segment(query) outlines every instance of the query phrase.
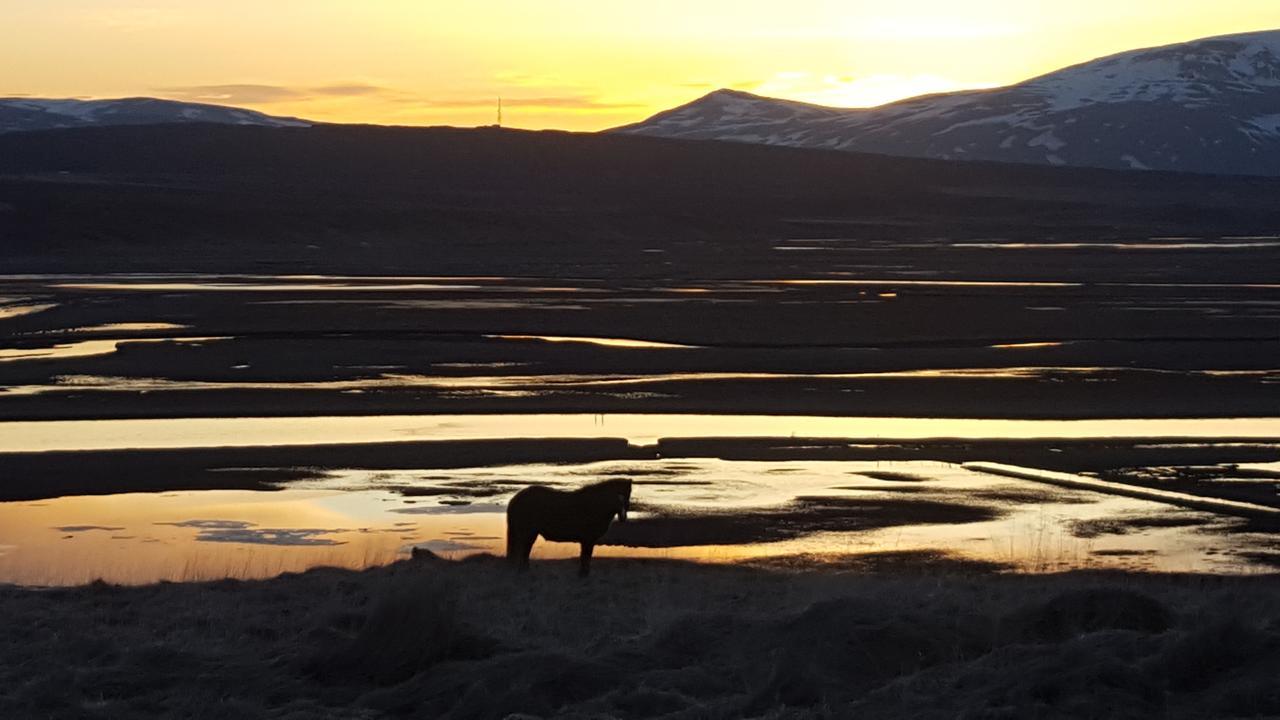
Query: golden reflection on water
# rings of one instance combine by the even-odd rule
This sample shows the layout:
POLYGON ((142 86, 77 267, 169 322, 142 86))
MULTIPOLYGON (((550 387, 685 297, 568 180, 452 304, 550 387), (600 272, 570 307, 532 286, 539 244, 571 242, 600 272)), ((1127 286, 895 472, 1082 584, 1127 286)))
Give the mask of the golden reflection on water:
POLYGON ((44 347, 24 348, 0 348, 0 362, 39 360, 56 360, 107 355, 117 352, 121 344, 130 343, 175 343, 182 344, 210 342, 231 339, 226 337, 172 337, 170 338, 140 338, 121 340, 87 340, 44 347))
POLYGON ((153 331, 164 330, 174 330, 189 329, 187 325, 164 322, 118 322, 116 323, 109 323, 88 327, 71 329, 71 331, 89 333, 116 332, 153 331))
POLYGON ((1238 249, 1248 249, 1280 247, 1280 242, 1270 241, 1261 238, 1251 241, 1223 239, 1225 241, 1213 242, 1152 242, 1148 243, 1136 242, 1060 242, 1038 243, 1003 242, 963 242, 950 244, 955 248, 1025 250, 1069 250, 1102 248, 1120 250, 1144 250, 1165 251, 1169 250, 1238 249))
POLYGON ((112 354, 117 351, 119 341, 114 340, 91 340, 72 343, 59 344, 47 347, 0 349, 0 362, 5 362, 40 359, 62 359, 112 354))
MULTIPOLYGON (((502 554, 505 538, 504 504, 515 489, 535 481, 571 486, 621 474, 634 477, 641 519, 646 506, 673 512, 737 512, 748 518, 758 508, 785 508, 796 497, 832 497, 874 503, 911 497, 968 504, 996 503, 1005 513, 996 519, 965 523, 908 524, 869 530, 824 531, 775 542, 694 545, 668 548, 598 547, 597 555, 727 562, 799 555, 831 556, 923 550, 949 552, 959 557, 999 562, 1027 572, 1108 567, 1166 571, 1248 572, 1253 566, 1233 554, 1252 541, 1248 535, 1220 532, 1238 522, 1142 500, 1065 490, 931 462, 889 463, 797 461, 751 462, 696 459, 604 462, 581 465, 535 465, 441 471, 344 471, 279 492, 213 491, 60 498, 34 502, 0 503, 0 581, 31 585, 82 584, 99 578, 118 583, 269 577, 319 566, 363 568, 405 558, 415 545, 452 559, 480 552, 502 554), (1081 522, 1113 522, 1118 518, 1176 514, 1190 525, 1135 529, 1081 538, 1071 529, 1081 522), (427 495, 401 495, 403 488, 431 489, 427 495), (474 494, 496 486, 498 491, 484 498, 474 494)), ((576 544, 537 542, 535 558, 576 557, 576 544)))
MULTIPOLYGON (((378 376, 336 380, 298 381, 241 381, 177 380, 165 378, 80 375, 56 375, 52 384, 25 384, 0 387, 0 393, 13 397, 78 392, 229 391, 233 390, 357 392, 417 388, 476 393, 533 396, 575 388, 603 388, 674 383, 764 381, 838 381, 920 379, 1026 380, 1067 376, 1085 377, 1116 373, 1217 377, 1247 377, 1267 380, 1280 374, 1278 370, 1174 370, 1128 367, 1031 367, 960 368, 832 373, 706 372, 631 374, 565 374, 435 375, 383 373, 378 376)), ((0 362, 6 352, 18 353, 10 360, 74 357, 114 352, 109 343, 146 341, 92 341, 49 349, 0 351, 0 362), (95 349, 102 342, 102 353, 95 349)), ((503 336, 560 342, 575 342, 628 348, 696 348, 622 339, 503 336)), ((516 367, 523 363, 440 363, 437 367, 474 368, 516 367)), ((1030 349, 1056 346, 1064 343, 1028 343, 991 346, 1000 349, 1030 349)), ((161 341, 190 342, 225 338, 187 338, 161 341)), ((375 365, 362 369, 380 369, 375 365)))
POLYGON ((332 283, 296 283, 274 284, 239 282, 211 282, 120 282, 60 283, 52 286, 60 289, 106 291, 167 292, 315 292, 319 291, 368 292, 440 291, 482 290, 486 287, 474 285, 432 283, 365 284, 332 283))
POLYGON ((662 438, 735 437, 775 437, 881 439, 959 438, 963 439, 1102 438, 1211 438, 1280 439, 1280 418, 1039 420, 656 414, 496 414, 492 415, 405 415, 316 417, 196 418, 0 422, 0 452, 208 447, 247 447, 415 441, 529 438, 624 438, 634 443, 651 444, 662 438))
POLYGON ((935 287, 1027 287, 1068 288, 1083 287, 1083 283, 1069 282, 1037 281, 994 281, 941 280, 878 279, 777 279, 773 280, 754 280, 742 281, 749 284, 830 287, 847 286, 872 286, 889 285, 935 287))
POLYGON ((484 338, 507 340, 533 340, 560 343, 582 343, 608 347, 647 349, 681 349, 696 348, 697 346, 621 338, 610 338, 579 336, 521 335, 485 335, 484 338))
POLYGON ((34 304, 30 305, 13 305, 0 307, 0 320, 9 319, 37 313, 57 307, 57 304, 34 304))
POLYGON ((1066 342, 1026 342, 1022 343, 999 344, 988 346, 992 349, 1036 349, 1066 346, 1066 342))
POLYGON ((398 535, 361 531, 368 524, 368 513, 352 512, 350 502, 334 505, 335 493, 314 492, 260 493, 241 491, 209 491, 203 492, 70 497, 33 502, 0 503, 0 546, 10 546, 0 557, 0 581, 34 585, 78 584, 100 578, 120 583, 214 579, 224 577, 264 577, 325 565, 357 568, 392 561, 403 542, 398 535), (283 545, 280 535, 262 531, 281 529, 325 531, 299 534, 283 540, 309 544, 283 545), (256 539, 260 542, 198 541, 198 536, 217 537, 256 539))

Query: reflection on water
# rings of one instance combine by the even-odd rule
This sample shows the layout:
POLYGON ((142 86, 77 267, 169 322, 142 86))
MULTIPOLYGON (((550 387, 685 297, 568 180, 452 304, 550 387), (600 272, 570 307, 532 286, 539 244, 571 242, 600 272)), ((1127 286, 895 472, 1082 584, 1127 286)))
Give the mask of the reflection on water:
POLYGON ((1239 469, 1249 471, 1267 477, 1273 477, 1280 480, 1280 461, 1267 463, 1251 463, 1238 465, 1239 469))
POLYGON ((138 332, 168 330, 177 330, 188 329, 190 326, 164 322, 119 322, 97 325, 89 327, 70 329, 66 332, 89 333, 122 332, 138 332))
POLYGON ((30 305, 15 305, 0 307, 0 320, 8 319, 37 313, 54 308, 56 304, 34 304, 30 305))
POLYGON ((1031 287, 1068 288, 1083 287, 1083 283, 1040 281, 976 281, 954 280, 915 280, 893 279, 774 279, 744 281, 751 284, 793 286, 867 286, 892 285, 930 287, 1031 287))
POLYGON ((342 545, 346 542, 329 537, 346 531, 341 529, 271 528, 258 528, 255 523, 244 521, 209 520, 189 520, 180 522, 155 523, 159 525, 168 525, 185 528, 196 528, 198 532, 194 539, 197 542, 220 542, 283 546, 321 546, 342 545))
POLYGON ((559 343, 579 343, 610 347, 649 349, 694 349, 696 346, 632 339, 572 336, 526 335, 485 335, 484 338, 506 340, 532 340, 559 343))
POLYGON ((951 244, 951 247, 960 248, 1014 250, 1052 250, 1107 249, 1145 251, 1221 249, 1246 249, 1280 247, 1280 242, 1273 240, 1242 240, 1207 241, 1193 242, 1187 241, 1153 242, 1064 242, 1038 243, 1004 242, 960 242, 951 244))
POLYGON ((992 349, 1009 349, 1013 350, 1030 349, 1037 349, 1059 347, 1067 345, 1068 343, 1060 341, 1054 342, 1031 342, 1019 343, 999 344, 988 346, 992 349))
POLYGON ((55 359, 56 360, 106 355, 117 352, 120 345, 127 343, 165 343, 188 344, 209 342, 230 339, 225 337, 173 337, 169 338, 142 338, 123 340, 87 340, 44 347, 0 349, 0 362, 55 359))
MULTIPOLYGON (((0 386, 0 394, 23 396, 76 392, 230 391, 234 390, 362 392, 368 390, 429 389, 475 393, 534 396, 579 388, 603 388, 676 383, 756 381, 845 381, 911 379, 1021 380, 1114 375, 1174 375, 1184 377, 1247 377, 1270 383, 1280 372, 1276 370, 1175 370, 1128 367, 1032 367, 962 368, 881 371, 846 373, 703 372, 652 373, 642 374, 602 373, 584 374, 430 375, 383 373, 375 377, 337 380, 299 381, 210 381, 139 377, 76 375, 55 375, 53 384, 31 384, 0 386)), ((522 363, 439 363, 438 368, 490 368, 519 367, 522 363)), ((1064 342, 990 346, 1001 349, 1031 349, 1057 347, 1064 342)), ((619 340, 616 346, 657 348, 659 344, 623 345, 634 341, 619 340)), ((69 348, 64 353, 102 354, 88 352, 89 348, 69 348)), ((31 354, 8 358, 14 360, 55 356, 31 354)), ((582 340, 587 343, 607 345, 614 341, 582 340)), ((348 366, 354 369, 380 369, 376 366, 348 366)), ((60 354, 55 357, 75 357, 79 354, 60 354)))
POLYGON ((419 279, 370 276, 361 278, 334 278, 316 277, 309 282, 303 282, 304 277, 211 279, 194 281, 188 276, 174 276, 163 281, 64 282, 52 284, 52 288, 71 290, 146 292, 343 292, 371 292, 375 293, 396 292, 459 292, 482 291, 489 293, 577 293, 608 292, 602 289, 584 287, 579 284, 554 285, 536 284, 501 278, 448 277, 430 278, 439 282, 423 282, 419 279))
MULTIPOLYGON (((938 463, 750 462, 695 459, 465 469, 427 476, 421 471, 344 471, 279 492, 215 491, 63 498, 36 503, 0 503, 0 581, 39 585, 76 584, 99 578, 126 583, 230 577, 263 577, 324 565, 358 568, 389 562, 419 546, 453 558, 482 551, 501 554, 505 535, 504 505, 515 489, 534 483, 569 486, 625 475, 635 480, 636 518, 629 526, 651 547, 601 546, 597 555, 694 559, 715 562, 801 554, 942 550, 1035 572, 1084 567, 1124 567, 1168 571, 1239 572, 1252 567, 1235 554, 1257 538, 1219 532, 1239 522, 1140 500, 1058 489, 938 463), (662 536, 662 524, 646 526, 646 517, 704 513, 736 517, 739 528, 750 528, 753 515, 792 507, 799 499, 818 497, 865 504, 869 509, 904 498, 992 508, 995 518, 981 521, 901 520, 869 530, 854 522, 841 529, 823 525, 805 531, 805 505, 796 505, 796 533, 774 542, 744 540, 737 544, 673 541, 662 536), (1177 516, 1173 522, 1149 522, 1154 515, 1177 516)), ((575 557, 577 545, 538 542, 534 557, 575 557)))
POLYGON ((93 497, 70 497, 38 502, 0 503, 0 542, 13 548, 0 557, 0 581, 39 585, 78 584, 100 578, 121 582, 216 579, 223 577, 263 577, 325 565, 357 568, 394 560, 409 533, 372 533, 371 522, 378 514, 372 504, 358 494, 306 491, 275 493, 233 491, 210 491, 193 493, 133 494, 93 497))
POLYGON ((270 306, 356 305, 375 305, 382 308, 393 309, 424 310, 526 310, 530 309, 580 311, 589 309, 586 305, 565 303, 559 300, 545 300, 534 298, 496 299, 489 298, 418 300, 357 300, 330 298, 321 299, 260 301, 252 304, 270 306))
POLYGON ((110 354, 116 352, 119 341, 111 340, 93 340, 73 343, 59 344, 47 347, 4 349, 0 349, 0 362, 41 359, 62 359, 110 354))
POLYGON ((344 283, 288 283, 284 284, 225 282, 131 282, 59 283, 52 287, 64 289, 106 291, 161 292, 305 292, 328 291, 393 292, 412 291, 453 291, 486 289, 481 286, 471 285, 431 283, 364 284, 344 283))
POLYGON ((881 278, 877 279, 793 279, 747 280, 742 283, 772 286, 885 286, 947 287, 1038 288, 1154 288, 1177 289, 1280 289, 1280 284, 1273 283, 1155 282, 1095 282, 1091 283, 1050 281, 920 280, 881 278))
POLYGON ((0 422, 0 452, 204 447, 306 445, 438 440, 622 437, 634 443, 651 444, 662 438, 735 437, 765 437, 915 439, 940 438, 997 439, 1114 437, 1119 438, 1175 437, 1261 439, 1280 439, 1280 418, 1143 419, 1039 420, 662 414, 496 414, 492 415, 404 415, 321 417, 195 418, 0 422))

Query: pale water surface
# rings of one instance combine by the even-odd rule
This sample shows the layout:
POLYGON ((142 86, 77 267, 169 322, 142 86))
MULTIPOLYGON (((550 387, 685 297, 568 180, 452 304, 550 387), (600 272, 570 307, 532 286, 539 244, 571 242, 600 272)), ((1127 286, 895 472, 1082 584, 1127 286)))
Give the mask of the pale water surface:
POLYGON ((139 419, 0 422, 0 452, 208 447, 247 447, 412 441, 532 438, 624 438, 635 444, 651 444, 662 438, 717 437, 771 437, 897 439, 959 438, 970 439, 1091 438, 1211 438, 1280 439, 1280 418, 1059 420, 1032 420, 664 414, 494 414, 490 415, 460 415, 139 419))
MULTIPOLYGON (((213 491, 64 498, 37 502, 0 503, 0 581, 36 585, 78 584, 102 577, 115 583, 265 577, 322 565, 358 568, 394 561, 419 546, 453 559, 480 552, 503 553, 505 503, 518 488, 534 483, 571 487, 609 477, 632 476, 638 520, 650 513, 726 513, 748 518, 754 513, 790 508, 795 498, 822 497, 872 504, 914 499, 996 508, 1002 515, 982 522, 915 524, 908 520, 890 527, 806 533, 780 541, 645 548, 608 545, 598 548, 598 556, 650 557, 720 562, 802 555, 833 558, 850 554, 923 550, 945 551, 966 559, 995 561, 1029 572, 1106 567, 1168 571, 1257 572, 1247 553, 1265 546, 1268 538, 1245 533, 1225 534, 1243 521, 1128 498, 1063 490, 932 462, 743 462, 704 458, 561 465, 532 465, 440 471, 338 471, 280 492, 213 491), (1145 527, 1142 518, 1173 518, 1162 527, 1145 527)), ((575 557, 577 545, 538 541, 537 558, 575 557)))

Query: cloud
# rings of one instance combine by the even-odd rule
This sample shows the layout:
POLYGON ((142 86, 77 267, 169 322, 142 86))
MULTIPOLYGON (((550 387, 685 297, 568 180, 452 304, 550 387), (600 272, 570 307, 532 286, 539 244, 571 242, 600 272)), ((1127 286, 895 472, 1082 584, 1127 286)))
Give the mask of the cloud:
POLYGON ((321 536, 347 531, 339 529, 292 529, 258 528, 252 523, 242 521, 222 520, 190 520, 179 522, 161 522, 155 524, 178 527, 199 529, 195 539, 199 542, 236 543, 288 546, 329 546, 346 544, 343 542, 321 536))
POLYGON ((284 102, 296 102, 324 98, 361 97, 397 94, 394 90, 370 84, 354 83, 328 85, 316 87, 294 87, 264 84, 231 84, 164 87, 153 90, 174 99, 198 102, 265 104, 284 102))
POLYGON ((348 97, 387 94, 395 92, 390 89, 368 84, 341 84, 312 88, 310 92, 318 95, 348 97))
POLYGON ((281 86, 256 84, 227 84, 225 85, 205 85, 156 88, 156 92, 163 93, 172 98, 191 101, 208 102, 252 103, 268 103, 297 100, 307 96, 300 90, 281 86))
POLYGON ((338 112, 351 113, 353 108, 364 116, 381 115, 383 120, 417 122, 426 119, 435 122, 455 117, 483 114, 488 117, 495 109, 500 95, 504 108, 532 115, 553 114, 625 113, 649 107, 637 102, 612 100, 582 88, 502 86, 482 95, 491 85, 487 82, 476 82, 479 90, 460 95, 433 96, 409 90, 359 81, 294 85, 251 83, 236 83, 158 87, 151 90, 157 96, 180 101, 245 107, 278 112, 309 116, 338 112))
POLYGON ((336 531, 323 529, 265 529, 252 528, 239 530, 204 530, 197 533, 196 542, 207 542, 251 544, 283 546, 331 546, 347 544, 345 542, 319 537, 336 531))
POLYGON ((241 521, 223 520, 189 520, 180 522, 157 522, 156 525, 190 528, 227 530, 244 529, 254 527, 253 523, 241 521))
POLYGON ((946 77, 925 74, 915 75, 877 74, 858 77, 798 73, 779 73, 769 80, 758 84, 754 91, 770 97, 780 97, 827 106, 844 107, 873 107, 900 100, 929 94, 995 87, 995 83, 961 83, 946 77))

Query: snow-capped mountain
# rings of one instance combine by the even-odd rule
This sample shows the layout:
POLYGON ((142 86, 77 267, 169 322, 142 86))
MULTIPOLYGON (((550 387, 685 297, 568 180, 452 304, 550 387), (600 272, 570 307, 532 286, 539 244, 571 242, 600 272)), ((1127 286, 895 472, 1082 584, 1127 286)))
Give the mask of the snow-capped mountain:
POLYGON ((1003 88, 925 96, 870 109, 829 108, 723 90, 615 132, 695 139, 709 139, 947 159, 964 159, 1128 169, 1150 169, 1218 173, 1280 175, 1280 30, 1205 39, 1106 57, 1003 88))
POLYGON ((305 127, 312 123, 294 118, 276 117, 249 110, 214 105, 190 103, 150 98, 132 98, 107 100, 42 99, 17 97, 13 98, 0 98, 0 133, 95 126, 177 123, 207 123, 287 127, 305 127))

